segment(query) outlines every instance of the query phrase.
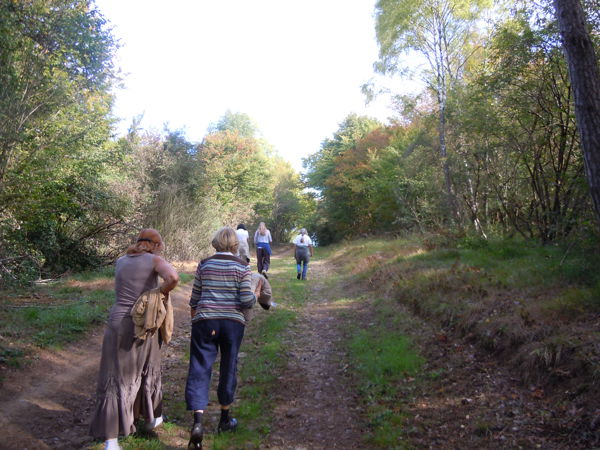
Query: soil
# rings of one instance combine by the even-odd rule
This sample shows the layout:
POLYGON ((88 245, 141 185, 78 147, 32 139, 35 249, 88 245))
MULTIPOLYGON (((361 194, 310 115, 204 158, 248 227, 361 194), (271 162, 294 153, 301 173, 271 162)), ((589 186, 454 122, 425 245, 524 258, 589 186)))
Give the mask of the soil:
MULTIPOLYGON (((425 370, 431 377, 426 383, 406 376, 397 399, 397 409, 405 413, 405 440, 397 448, 541 448, 545 449, 592 448, 598 444, 593 430, 598 424, 599 411, 593 407, 564 401, 566 393, 548 391, 538 386, 524 386, 492 355, 480 352, 466 341, 455 339, 434 325, 424 322, 398 307, 397 313, 406 318, 399 326, 410 336, 425 360, 425 370), (587 428, 577 427, 586 420, 592 424, 587 428)), ((297 323, 287 332, 288 365, 271 391, 275 420, 263 448, 278 449, 343 449, 374 448, 363 439, 370 430, 365 413, 367 406, 359 396, 354 373, 341 344, 351 331, 347 321, 369 325, 372 312, 369 300, 357 302, 333 302, 333 293, 345 292, 346 286, 330 286, 328 272, 335 268, 318 259, 310 264, 309 299, 299 312, 297 323)), ((0 449, 82 449, 93 444, 87 433, 98 367, 103 329, 99 328, 90 332, 78 342, 59 351, 41 350, 24 370, 3 369, 4 382, 0 389, 0 401, 2 405, 0 449)), ((187 304, 191 287, 189 283, 175 290, 172 299, 175 311, 175 339, 163 350, 163 379, 165 396, 180 397, 184 382, 185 366, 182 362, 189 337, 189 321, 187 304)), ((171 441, 168 448, 185 448, 186 437, 182 435, 171 441)), ((275 254, 274 258, 290 255, 275 254)))

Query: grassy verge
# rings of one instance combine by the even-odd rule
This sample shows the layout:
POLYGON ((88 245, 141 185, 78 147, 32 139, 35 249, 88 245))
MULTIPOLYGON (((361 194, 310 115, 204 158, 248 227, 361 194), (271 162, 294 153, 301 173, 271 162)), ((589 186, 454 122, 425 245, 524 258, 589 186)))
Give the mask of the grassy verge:
MULTIPOLYGON (((114 302, 114 267, 108 267, 100 270, 81 273, 53 282, 36 285, 30 289, 17 292, 6 293, 0 297, 0 364, 12 367, 18 367, 22 365, 26 356, 35 348, 58 348, 77 339, 83 333, 105 321, 108 311, 114 302)), ((185 283, 194 277, 187 274, 180 274, 181 282, 185 283)))
POLYGON ((366 425, 363 441, 365 448, 379 448, 396 449, 411 448, 408 443, 407 416, 403 403, 410 397, 418 378, 424 376, 421 372, 423 360, 409 336, 411 326, 410 319, 399 313, 396 302, 388 297, 373 298, 369 281, 369 274, 372 268, 395 258, 400 254, 413 254, 416 250, 416 243, 404 241, 363 240, 350 247, 346 244, 319 250, 327 257, 333 270, 328 275, 326 286, 329 298, 337 303, 354 303, 355 307, 350 308, 341 314, 341 329, 345 339, 350 378, 361 399, 366 425))
POLYGON ((422 364, 422 359, 414 348, 410 338, 394 326, 394 320, 391 321, 383 302, 375 302, 375 318, 370 322, 371 326, 367 329, 359 330, 349 341, 350 358, 356 371, 355 380, 364 403, 369 434, 364 439, 370 446, 376 448, 405 448, 402 444, 406 435, 405 416, 400 399, 406 395, 406 387, 410 387, 422 364))
POLYGON ((543 245, 521 240, 494 240, 464 239, 442 247, 430 245, 416 238, 387 240, 363 240, 336 247, 332 253, 332 260, 343 272, 351 274, 355 285, 366 287, 381 298, 389 298, 407 307, 418 316, 427 319, 491 352, 504 355, 507 363, 518 369, 524 381, 551 383, 556 377, 588 375, 595 379, 599 373, 600 355, 594 344, 599 336, 595 326, 600 308, 600 259, 593 245, 567 248, 556 245, 543 245))
POLYGON ((494 240, 466 239, 441 245, 413 236, 401 239, 371 239, 354 241, 330 247, 326 252, 335 271, 331 278, 331 287, 339 286, 340 300, 368 304, 368 310, 362 310, 360 318, 346 316, 347 340, 354 378, 362 397, 368 419, 368 444, 374 448, 409 448, 411 430, 403 406, 417 387, 422 390, 440 374, 423 372, 422 361, 408 336, 414 333, 414 325, 406 314, 407 310, 452 334, 456 334, 484 349, 499 355, 528 382, 543 383, 559 382, 558 377, 582 377, 582 386, 592 386, 600 372, 600 356, 594 344, 599 336, 594 327, 600 308, 600 258, 591 247, 542 246, 536 243, 517 240, 494 240))
POLYGON ((0 364, 16 367, 20 366, 29 352, 36 347, 59 347, 74 340, 84 332, 105 320, 107 311, 114 301, 114 292, 112 286, 113 272, 111 268, 76 275, 53 283, 40 284, 29 290, 4 295, 0 301, 0 364))

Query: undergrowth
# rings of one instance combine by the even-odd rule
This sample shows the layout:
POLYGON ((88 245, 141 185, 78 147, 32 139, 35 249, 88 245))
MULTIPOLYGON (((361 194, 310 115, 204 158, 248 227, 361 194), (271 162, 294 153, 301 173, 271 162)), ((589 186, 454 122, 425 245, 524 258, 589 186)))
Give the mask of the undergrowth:
POLYGON ((594 346, 592 332, 600 306, 600 258, 592 246, 574 246, 546 245, 520 240, 498 240, 464 239, 436 247, 420 245, 414 237, 406 239, 385 240, 381 239, 362 240, 336 247, 331 258, 344 271, 352 274, 355 281, 387 298, 393 299, 408 307, 413 313, 438 323, 448 331, 459 335, 493 353, 504 354, 526 381, 553 382, 555 373, 568 373, 574 376, 587 372, 597 373, 600 356, 594 346), (563 343, 554 357, 538 357, 551 353, 556 339, 563 343), (586 354, 585 361, 577 360, 582 353, 586 354))

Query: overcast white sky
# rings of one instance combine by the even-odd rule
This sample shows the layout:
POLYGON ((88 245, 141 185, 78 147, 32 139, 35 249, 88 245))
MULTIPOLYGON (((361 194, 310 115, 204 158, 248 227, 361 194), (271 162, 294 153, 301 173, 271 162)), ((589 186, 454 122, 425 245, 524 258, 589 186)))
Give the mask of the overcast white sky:
POLYGON ((122 46, 117 60, 125 75, 124 88, 118 91, 115 112, 122 120, 119 133, 126 131, 133 117, 144 113, 143 128, 161 130, 166 122, 171 129, 184 129, 189 140, 199 142, 204 136, 209 125, 217 121, 228 110, 247 114, 256 121, 263 137, 300 171, 302 158, 318 150, 321 142, 336 131, 340 122, 351 112, 369 115, 385 122, 394 113, 386 107, 390 100, 383 97, 367 107, 359 86, 374 76, 372 67, 377 55, 374 27, 374 0, 253 0, 96 0, 96 4, 111 24, 122 46))

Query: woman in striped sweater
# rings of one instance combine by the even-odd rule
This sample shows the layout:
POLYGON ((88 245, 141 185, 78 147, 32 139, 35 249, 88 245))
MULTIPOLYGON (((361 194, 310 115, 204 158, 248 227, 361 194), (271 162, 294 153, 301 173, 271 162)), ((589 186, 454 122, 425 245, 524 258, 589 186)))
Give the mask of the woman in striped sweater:
POLYGON ((221 416, 218 427, 219 432, 236 430, 237 420, 229 416, 229 407, 233 403, 236 386, 237 359, 240 346, 244 335, 245 321, 243 310, 251 308, 257 300, 251 288, 251 273, 248 264, 235 256, 239 243, 235 231, 228 226, 217 231, 211 242, 217 253, 199 263, 189 304, 191 309, 192 327, 189 370, 186 386, 186 401, 188 409, 194 412, 194 421, 188 448, 193 449, 202 448, 202 415, 207 406, 212 366, 220 350, 221 358, 217 393, 221 409, 221 416))

